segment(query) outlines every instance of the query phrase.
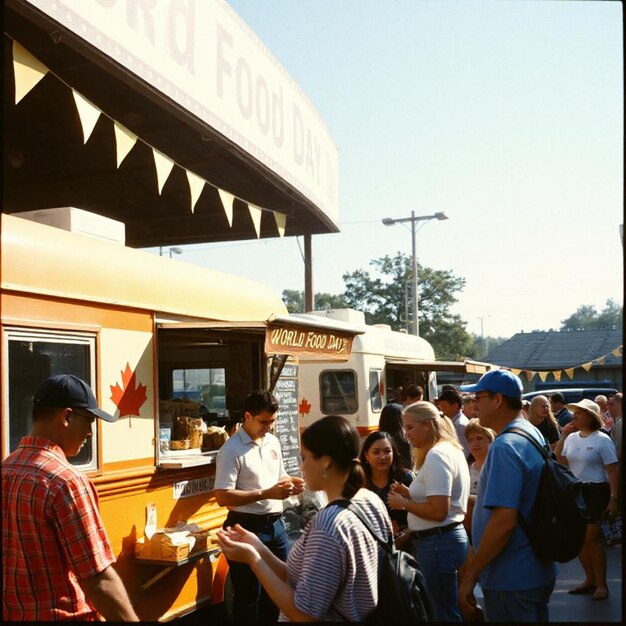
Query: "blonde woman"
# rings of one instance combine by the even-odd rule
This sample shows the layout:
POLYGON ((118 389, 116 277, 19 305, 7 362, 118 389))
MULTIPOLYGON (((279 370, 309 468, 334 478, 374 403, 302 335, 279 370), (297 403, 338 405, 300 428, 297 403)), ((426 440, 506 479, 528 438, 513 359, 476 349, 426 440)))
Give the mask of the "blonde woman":
POLYGON ((408 511, 408 526, 411 533, 411 550, 421 565, 436 613, 436 620, 442 622, 462 622, 462 617, 458 605, 457 582, 457 570, 466 559, 469 542, 463 523, 467 507, 470 483, 468 466, 453 425, 430 402, 417 402, 406 407, 403 413, 403 421, 407 436, 414 448, 422 450, 425 454, 424 461, 415 478, 409 487, 399 484, 395 485, 388 497, 389 508, 408 511))
POLYGON ((558 441, 560 436, 560 427, 552 411, 547 396, 539 395, 533 398, 530 405, 528 420, 541 432, 545 439, 553 449, 558 441))

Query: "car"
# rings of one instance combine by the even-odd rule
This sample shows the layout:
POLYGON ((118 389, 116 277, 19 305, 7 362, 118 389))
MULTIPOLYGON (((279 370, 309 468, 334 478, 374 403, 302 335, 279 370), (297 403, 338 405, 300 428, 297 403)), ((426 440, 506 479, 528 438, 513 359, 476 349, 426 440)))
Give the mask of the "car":
POLYGON ((523 394, 522 399, 530 401, 538 395, 542 395, 548 398, 555 393, 561 393, 564 397, 566 404, 577 402, 585 398, 593 400, 597 395, 605 395, 607 398, 617 393, 617 389, 606 387, 593 388, 589 387, 583 387, 579 388, 560 388, 539 390, 523 394))

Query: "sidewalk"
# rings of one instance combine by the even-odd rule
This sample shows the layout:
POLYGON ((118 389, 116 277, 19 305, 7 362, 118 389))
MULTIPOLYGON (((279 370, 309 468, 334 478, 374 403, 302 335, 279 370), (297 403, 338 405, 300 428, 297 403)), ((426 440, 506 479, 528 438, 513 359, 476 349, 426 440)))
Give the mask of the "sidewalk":
POLYGON ((623 613, 622 600, 622 545, 607 547, 607 578, 610 595, 606 601, 592 601, 588 595, 571 595, 566 592, 577 585, 583 578, 582 567, 577 559, 564 564, 560 564, 555 589, 552 595, 549 607, 550 617, 550 622, 580 622, 591 623, 622 622, 623 613))

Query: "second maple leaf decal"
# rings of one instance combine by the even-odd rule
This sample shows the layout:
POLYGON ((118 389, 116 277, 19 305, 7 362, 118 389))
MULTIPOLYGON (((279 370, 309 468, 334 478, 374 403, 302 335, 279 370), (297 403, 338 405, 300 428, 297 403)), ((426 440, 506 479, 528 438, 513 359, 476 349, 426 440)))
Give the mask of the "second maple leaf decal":
POLYGON ((119 383, 110 386, 112 394, 111 399, 119 409, 120 417, 131 416, 140 416, 140 408, 145 402, 147 398, 147 386, 140 383, 136 384, 136 377, 135 372, 131 370, 129 363, 127 362, 125 370, 121 372, 122 382, 121 388, 119 383))

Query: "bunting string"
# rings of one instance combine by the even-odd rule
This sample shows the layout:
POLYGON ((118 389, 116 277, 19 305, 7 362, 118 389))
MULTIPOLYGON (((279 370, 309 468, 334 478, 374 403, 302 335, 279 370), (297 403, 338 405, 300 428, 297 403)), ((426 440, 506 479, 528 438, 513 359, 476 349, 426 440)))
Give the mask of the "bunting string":
POLYGON ((232 228, 234 199, 238 200, 247 206, 257 237, 260 238, 261 228, 261 219, 264 212, 273 214, 279 236, 284 238, 287 215, 267 208, 260 207, 217 186, 196 173, 189 170, 153 147, 93 104, 53 72, 13 39, 13 63, 15 82, 15 101, 16 105, 49 73, 72 91, 73 96, 81 126, 84 145, 88 142, 101 115, 113 123, 116 146, 116 167, 120 166, 139 141, 150 148, 153 156, 157 178, 157 188, 160 195, 175 166, 185 171, 190 191, 190 212, 194 213, 196 205, 206 184, 217 191, 230 227, 232 228))
POLYGON ((623 344, 609 352, 590 361, 568 368, 553 370, 539 370, 521 369, 489 363, 488 365, 493 369, 503 369, 508 370, 519 376, 524 376, 528 382, 532 381, 536 376, 544 383, 550 374, 556 382, 560 382, 564 373, 570 380, 574 380, 574 373, 576 369, 583 369, 588 373, 594 365, 604 365, 609 356, 619 357, 623 355, 623 344))

